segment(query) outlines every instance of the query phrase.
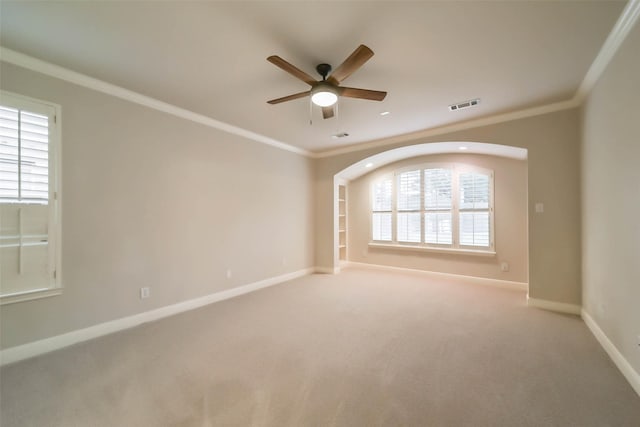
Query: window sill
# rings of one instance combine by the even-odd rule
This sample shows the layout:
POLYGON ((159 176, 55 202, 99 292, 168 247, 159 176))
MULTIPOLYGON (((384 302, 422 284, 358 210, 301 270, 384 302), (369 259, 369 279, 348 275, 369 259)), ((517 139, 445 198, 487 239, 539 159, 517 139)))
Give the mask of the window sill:
POLYGON ((47 288, 45 289, 41 289, 19 292, 4 295, 0 295, 0 305, 4 305, 27 301, 55 296, 62 294, 62 288, 47 288))
POLYGON ((421 246, 408 244, 386 243, 371 242, 367 245, 371 248, 374 248, 411 251, 423 252, 442 253, 456 255, 467 255, 489 257, 495 257, 497 252, 490 250, 462 249, 444 248, 421 246))

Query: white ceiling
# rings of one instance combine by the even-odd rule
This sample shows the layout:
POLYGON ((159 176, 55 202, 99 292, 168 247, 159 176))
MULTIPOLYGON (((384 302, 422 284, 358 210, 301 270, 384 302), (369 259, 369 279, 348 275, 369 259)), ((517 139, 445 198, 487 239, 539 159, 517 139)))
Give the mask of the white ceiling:
POLYGON ((623 1, 446 1, 258 2, 15 2, 3 0, 0 4, 0 37, 3 46, 297 147, 316 152, 409 133, 466 120, 567 100, 572 98, 625 5, 623 1), (341 99, 338 118, 323 120, 316 106, 313 112, 313 125, 309 125, 309 98, 269 106, 265 101, 305 90, 309 87, 265 60, 274 53, 319 79, 314 66, 325 61, 336 67, 362 42, 371 48, 376 55, 342 84, 347 86, 389 91, 384 102, 341 99), (482 104, 472 109, 450 112, 447 105, 479 97, 482 104), (331 137, 337 132, 346 131, 351 136, 337 140, 331 137), (388 116, 379 116, 381 111, 391 111, 388 116))

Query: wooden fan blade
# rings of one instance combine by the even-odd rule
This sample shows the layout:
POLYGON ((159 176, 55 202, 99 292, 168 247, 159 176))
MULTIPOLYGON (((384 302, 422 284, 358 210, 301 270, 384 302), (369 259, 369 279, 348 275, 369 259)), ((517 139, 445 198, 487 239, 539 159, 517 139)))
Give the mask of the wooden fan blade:
POLYGON ((272 104, 272 105, 277 104, 288 101, 304 97, 309 95, 311 91, 304 91, 306 92, 302 92, 287 96, 267 101, 267 103, 272 104))
POLYGON ((267 58, 268 61, 302 81, 312 86, 318 82, 313 78, 303 71, 276 55, 272 55, 267 58))
POLYGON ((387 96, 387 92, 346 87, 340 87, 340 95, 346 97, 364 99, 368 100, 381 101, 387 96))
POLYGON ((324 120, 325 119, 332 118, 334 115, 334 107, 332 106, 328 106, 330 107, 322 107, 322 112, 324 120))
POLYGON ((338 84, 348 77, 370 59, 374 54, 371 49, 364 45, 360 45, 330 76, 327 80, 331 83, 336 85, 338 84))

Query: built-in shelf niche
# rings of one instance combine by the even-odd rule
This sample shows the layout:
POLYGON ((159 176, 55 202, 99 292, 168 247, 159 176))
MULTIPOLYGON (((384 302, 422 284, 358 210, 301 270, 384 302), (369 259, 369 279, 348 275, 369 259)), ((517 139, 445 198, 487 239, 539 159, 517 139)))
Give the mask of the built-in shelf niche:
POLYGON ((345 185, 338 185, 338 239, 337 241, 339 257, 337 258, 341 261, 347 261, 347 190, 345 185))

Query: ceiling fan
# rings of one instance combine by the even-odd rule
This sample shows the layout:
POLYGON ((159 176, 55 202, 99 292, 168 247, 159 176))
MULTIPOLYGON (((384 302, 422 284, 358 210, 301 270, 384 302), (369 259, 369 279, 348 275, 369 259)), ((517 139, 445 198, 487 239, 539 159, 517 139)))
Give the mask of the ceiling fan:
POLYGON ((340 83, 352 74, 374 55, 373 51, 365 45, 361 45, 334 71, 329 75, 332 69, 331 65, 324 63, 317 65, 316 70, 322 77, 322 81, 317 81, 303 71, 276 55, 269 56, 267 60, 295 77, 311 86, 311 90, 267 101, 270 105, 277 104, 311 95, 311 101, 322 108, 323 119, 334 117, 334 106, 339 96, 369 100, 382 101, 388 92, 346 87, 341 87, 340 83))

